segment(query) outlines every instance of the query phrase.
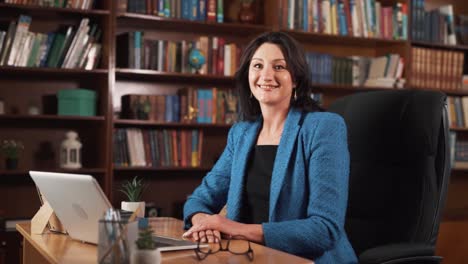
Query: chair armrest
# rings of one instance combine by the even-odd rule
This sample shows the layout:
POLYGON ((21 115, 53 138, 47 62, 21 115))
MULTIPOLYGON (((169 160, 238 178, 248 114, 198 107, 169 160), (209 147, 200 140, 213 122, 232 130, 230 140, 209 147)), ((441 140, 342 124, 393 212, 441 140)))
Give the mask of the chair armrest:
POLYGON ((385 245, 369 249, 363 252, 359 256, 359 263, 364 264, 380 264, 385 263, 385 264, 408 263, 440 263, 442 258, 440 257, 434 256, 435 250, 433 246, 428 245, 424 244, 412 243, 401 243, 399 244, 393 244, 385 245))

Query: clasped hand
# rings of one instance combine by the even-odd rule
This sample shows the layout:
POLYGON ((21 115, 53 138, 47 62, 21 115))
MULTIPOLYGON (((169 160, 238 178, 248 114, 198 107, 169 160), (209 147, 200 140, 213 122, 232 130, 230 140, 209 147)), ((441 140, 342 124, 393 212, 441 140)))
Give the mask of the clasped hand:
POLYGON ((241 235, 242 227, 244 224, 240 223, 230 220, 223 216, 217 214, 211 215, 203 213, 196 213, 192 218, 192 224, 194 225, 181 236, 184 238, 190 239, 194 241, 199 241, 204 243, 209 242, 207 243, 219 242, 222 236, 229 236, 241 235))

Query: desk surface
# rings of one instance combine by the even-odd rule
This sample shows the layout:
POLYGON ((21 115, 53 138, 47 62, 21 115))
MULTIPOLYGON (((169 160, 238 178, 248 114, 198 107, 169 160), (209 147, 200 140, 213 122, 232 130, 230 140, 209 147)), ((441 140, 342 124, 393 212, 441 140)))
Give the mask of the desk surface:
MULTIPOLYGON (((97 249, 95 245, 84 243, 78 241, 72 240, 69 236, 65 235, 46 233, 41 235, 32 235, 30 232, 30 222, 16 225, 17 229, 24 238, 24 242, 29 244, 50 263, 68 263, 72 264, 77 263, 84 264, 97 262, 97 249)), ((252 248, 255 254, 254 261, 250 262, 246 256, 238 256, 225 252, 221 252, 208 256, 203 262, 198 260, 193 250, 187 250, 167 252, 162 253, 162 264, 181 263, 286 263, 290 264, 309 263, 313 263, 312 261, 305 259, 263 246, 258 244, 252 243, 252 248)), ((183 232, 183 221, 173 218, 160 217, 150 219, 150 223, 156 234, 172 237, 180 238, 183 232)))

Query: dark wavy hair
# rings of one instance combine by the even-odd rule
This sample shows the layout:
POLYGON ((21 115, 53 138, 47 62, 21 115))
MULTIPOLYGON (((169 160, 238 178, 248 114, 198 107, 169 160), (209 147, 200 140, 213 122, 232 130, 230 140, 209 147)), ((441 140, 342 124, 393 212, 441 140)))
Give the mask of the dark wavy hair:
POLYGON ((258 36, 249 43, 242 54, 239 67, 235 74, 236 86, 238 90, 240 103, 239 116, 241 120, 250 121, 256 120, 261 114, 260 106, 258 101, 255 97, 251 97, 248 75, 251 60, 255 52, 262 44, 267 43, 276 44, 281 50, 286 61, 287 68, 291 75, 292 79, 296 84, 296 101, 291 95, 291 101, 290 106, 305 112, 323 111, 317 102, 311 98, 312 89, 311 85, 309 67, 305 57, 304 51, 301 45, 294 39, 287 34, 282 32, 267 32, 258 36))

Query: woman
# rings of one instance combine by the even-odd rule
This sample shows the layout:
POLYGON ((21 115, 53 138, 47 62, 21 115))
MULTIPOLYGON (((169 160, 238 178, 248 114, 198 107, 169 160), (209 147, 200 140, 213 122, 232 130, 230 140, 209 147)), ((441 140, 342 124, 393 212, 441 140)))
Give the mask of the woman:
POLYGON ((317 104, 310 98, 311 90, 308 67, 303 51, 298 43, 286 34, 279 32, 263 33, 248 45, 241 59, 241 64, 236 74, 236 79, 239 90, 242 122, 235 124, 229 132, 227 145, 221 157, 187 201, 184 207, 184 221, 188 230, 183 236, 204 242, 215 242, 221 238, 221 234, 235 236, 240 235, 251 241, 264 244, 270 247, 312 259, 317 263, 357 263, 355 254, 344 231, 344 225, 348 191, 349 155, 347 144, 346 127, 342 118, 332 113, 321 112, 317 104), (227 207, 226 217, 216 214, 226 203, 227 207))

